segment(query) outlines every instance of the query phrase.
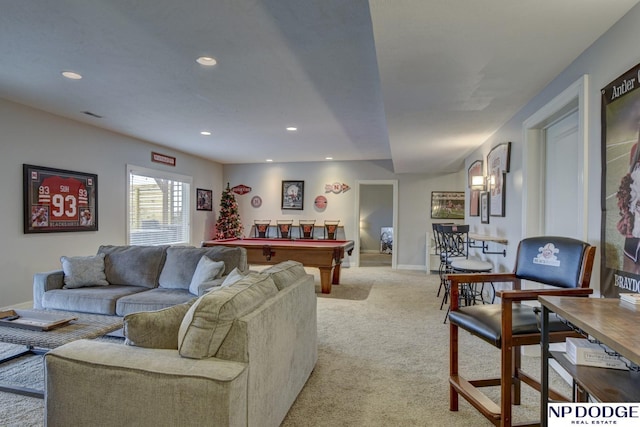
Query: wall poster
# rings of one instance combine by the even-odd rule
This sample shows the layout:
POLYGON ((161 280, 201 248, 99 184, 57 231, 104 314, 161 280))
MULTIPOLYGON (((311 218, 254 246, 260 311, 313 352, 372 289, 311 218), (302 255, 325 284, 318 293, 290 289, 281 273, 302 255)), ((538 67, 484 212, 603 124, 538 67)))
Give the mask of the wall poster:
POLYGON ((431 218, 438 219, 465 219, 465 193, 452 191, 448 192, 440 191, 435 191, 431 193, 431 218))
POLYGON ((97 175, 93 174, 23 164, 23 197, 24 233, 66 232, 71 231, 98 231, 97 183, 97 175))
POLYGON ((606 297, 617 297, 620 292, 640 292, 640 149, 639 145, 640 107, 640 63, 602 89, 602 192, 601 201, 602 207, 601 244, 601 294, 606 297))
POLYGON ((505 217, 505 212, 506 189, 505 184, 506 178, 505 174, 510 171, 510 152, 511 142, 506 142, 493 147, 487 156, 487 171, 489 175, 489 183, 490 199, 489 206, 490 216, 494 216, 505 217))

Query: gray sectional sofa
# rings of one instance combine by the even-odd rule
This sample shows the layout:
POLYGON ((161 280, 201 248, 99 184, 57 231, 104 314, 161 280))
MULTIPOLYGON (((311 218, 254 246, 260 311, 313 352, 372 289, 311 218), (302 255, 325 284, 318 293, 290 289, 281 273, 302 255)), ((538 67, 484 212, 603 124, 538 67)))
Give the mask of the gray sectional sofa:
POLYGON ((245 272, 248 268, 246 252, 243 248, 211 247, 202 248, 190 247, 146 246, 117 246, 105 245, 99 247, 96 257, 62 257, 63 269, 49 272, 35 274, 33 285, 34 309, 49 309, 122 316, 135 312, 156 310, 191 301, 201 295, 208 289, 220 285, 226 276, 235 268, 245 272), (224 265, 217 278, 196 284, 191 283, 203 255, 213 261, 223 261, 224 265), (103 262, 103 273, 99 270, 103 262))
MULTIPOLYGON (((104 426, 241 426, 274 427, 280 425, 311 373, 317 360, 317 337, 316 296, 313 276, 306 274, 301 263, 286 261, 261 272, 248 272, 232 284, 216 287, 193 301, 156 311, 127 314, 124 318, 125 334, 130 345, 92 340, 79 340, 54 349, 45 355, 45 411, 47 426, 97 425, 104 426)), ((49 300, 46 291, 40 301, 46 305, 49 300)))

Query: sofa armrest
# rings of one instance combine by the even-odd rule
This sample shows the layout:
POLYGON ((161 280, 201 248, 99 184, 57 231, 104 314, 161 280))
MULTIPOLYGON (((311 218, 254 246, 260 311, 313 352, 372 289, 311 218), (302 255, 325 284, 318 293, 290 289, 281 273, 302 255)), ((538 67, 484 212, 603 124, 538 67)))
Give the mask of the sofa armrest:
POLYGON ((194 425, 247 426, 247 379, 248 369, 246 364, 210 358, 204 359, 190 359, 181 357, 177 350, 140 348, 124 345, 118 342, 103 342, 92 340, 78 340, 52 350, 45 357, 45 380, 46 388, 45 401, 46 426, 94 425, 98 422, 103 427, 121 426, 124 419, 128 425, 146 426, 169 425, 194 425))
POLYGON ((56 270, 54 271, 38 273, 34 274, 33 287, 33 309, 43 309, 42 302, 42 298, 45 292, 55 289, 62 289, 64 285, 64 275, 63 270, 56 270))

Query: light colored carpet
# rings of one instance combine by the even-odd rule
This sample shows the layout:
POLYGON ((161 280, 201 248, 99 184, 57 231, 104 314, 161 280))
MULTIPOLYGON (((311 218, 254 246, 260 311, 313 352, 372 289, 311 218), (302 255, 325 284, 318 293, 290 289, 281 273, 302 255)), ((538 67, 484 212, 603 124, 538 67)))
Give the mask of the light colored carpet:
MULTIPOLYGON (((289 412, 281 426, 492 426, 474 409, 461 398, 459 413, 448 411, 448 325, 442 324, 444 312, 439 310, 440 299, 436 298, 438 278, 416 271, 392 271, 389 267, 343 268, 341 285, 334 286, 330 295, 318 294, 318 362, 308 382, 289 412)), ((500 353, 491 346, 462 332, 461 337, 461 372, 471 378, 498 374, 500 353)), ((43 401, 0 392, 0 426, 43 426, 43 401)), ((42 368, 37 356, 28 361, 13 362, 8 372, 6 366, 0 369, 0 381, 10 380, 37 384, 42 382, 42 368)), ((539 412, 539 394, 523 385, 523 403, 515 412, 514 421, 536 420, 539 412)), ((522 362, 532 373, 539 373, 540 358, 525 355, 522 362)), ((554 374, 551 383, 567 395, 570 387, 554 374)), ((316 290, 320 290, 318 269, 308 269, 316 278, 316 290)), ((491 397, 497 401, 499 392, 496 387, 491 397)), ((0 346, 1 352, 8 347, 0 346)))

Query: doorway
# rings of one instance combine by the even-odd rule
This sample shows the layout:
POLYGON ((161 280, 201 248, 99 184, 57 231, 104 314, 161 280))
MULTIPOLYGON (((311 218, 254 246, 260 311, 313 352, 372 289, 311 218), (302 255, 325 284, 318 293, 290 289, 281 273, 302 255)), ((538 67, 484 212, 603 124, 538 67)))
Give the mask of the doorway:
POLYGON ((587 109, 588 76, 584 75, 552 100, 523 122, 523 143, 522 212, 522 238, 546 234, 548 225, 551 232, 565 226, 560 223, 554 223, 557 212, 563 212, 564 216, 571 217, 571 231, 562 231, 561 235, 566 235, 587 241, 588 210, 587 206, 588 174, 587 109), (566 158, 556 156, 572 156, 571 170, 564 170, 566 158), (563 139, 566 134, 570 143, 546 143, 547 138, 557 141, 563 139), (571 205, 567 207, 561 197, 569 197, 568 192, 572 193, 571 205), (555 182, 562 192, 554 195, 553 188, 548 189, 546 185, 553 186, 555 182), (567 154, 568 149, 572 154, 567 154))
POLYGON ((356 223, 357 237, 354 249, 355 265, 360 267, 381 266, 388 266, 395 269, 397 264, 397 244, 398 240, 397 225, 397 180, 372 180, 370 181, 358 181, 356 187, 356 223))
POLYGON ((574 212, 579 202, 578 198, 581 182, 578 166, 578 113, 575 109, 573 112, 553 123, 545 129, 544 139, 545 165, 544 205, 545 209, 544 220, 544 234, 551 236, 562 236, 580 239, 582 237, 579 223, 575 221, 575 216, 568 213, 574 212))

